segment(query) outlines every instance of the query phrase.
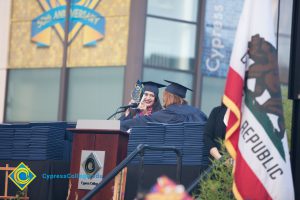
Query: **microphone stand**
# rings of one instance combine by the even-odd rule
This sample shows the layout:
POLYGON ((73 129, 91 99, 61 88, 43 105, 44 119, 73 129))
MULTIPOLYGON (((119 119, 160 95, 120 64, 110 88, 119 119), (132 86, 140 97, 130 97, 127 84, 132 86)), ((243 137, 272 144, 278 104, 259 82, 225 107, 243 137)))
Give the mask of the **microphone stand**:
POLYGON ((124 112, 125 112, 125 109, 120 110, 120 108, 118 108, 115 113, 114 113, 106 119, 109 120, 117 114, 124 112))
POLYGON ((139 110, 140 109, 134 107, 137 107, 138 104, 134 105, 133 104, 126 106, 122 106, 117 109, 115 113, 114 113, 106 119, 109 120, 110 119, 117 114, 124 112, 128 109, 131 108, 131 109, 135 109, 139 110))

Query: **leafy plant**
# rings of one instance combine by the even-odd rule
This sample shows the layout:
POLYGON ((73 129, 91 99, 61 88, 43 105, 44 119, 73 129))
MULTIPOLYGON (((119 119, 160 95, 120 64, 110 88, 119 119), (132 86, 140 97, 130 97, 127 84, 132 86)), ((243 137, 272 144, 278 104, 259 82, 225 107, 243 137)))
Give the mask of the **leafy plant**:
POLYGON ((198 198, 197 196, 197 199, 206 200, 218 199, 219 200, 230 200, 234 199, 234 197, 232 191, 232 185, 233 181, 232 174, 232 166, 231 159, 229 153, 225 150, 225 146, 221 141, 221 147, 222 159, 218 160, 211 160, 212 164, 212 166, 211 170, 204 179, 200 181, 200 194, 198 198))
POLYGON ((282 94, 283 110, 284 113, 285 125, 287 133, 289 147, 290 147, 291 141, 291 135, 292 117, 292 101, 287 98, 288 91, 288 87, 286 86, 282 86, 281 89, 282 94))

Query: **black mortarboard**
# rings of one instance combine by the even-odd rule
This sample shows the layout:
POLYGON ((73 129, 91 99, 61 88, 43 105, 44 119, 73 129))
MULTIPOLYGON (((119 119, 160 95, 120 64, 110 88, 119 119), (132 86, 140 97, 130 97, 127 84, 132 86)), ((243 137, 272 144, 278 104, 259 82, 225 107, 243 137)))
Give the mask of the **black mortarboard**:
POLYGON ((193 91, 192 90, 182 85, 175 82, 170 81, 166 80, 165 81, 171 84, 167 86, 165 90, 182 98, 185 98, 187 90, 193 91))
POLYGON ((142 82, 142 83, 144 86, 144 91, 148 91, 153 92, 157 97, 159 92, 159 90, 158 89, 162 87, 165 87, 166 85, 161 84, 150 81, 145 81, 147 82, 142 82))

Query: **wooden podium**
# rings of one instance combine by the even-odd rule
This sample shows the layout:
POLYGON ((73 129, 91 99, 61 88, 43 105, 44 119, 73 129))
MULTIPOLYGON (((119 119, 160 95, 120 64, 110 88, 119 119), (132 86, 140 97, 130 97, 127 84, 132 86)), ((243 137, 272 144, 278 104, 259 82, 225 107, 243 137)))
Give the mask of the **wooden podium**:
MULTIPOLYGON (((72 149, 71 165, 70 174, 79 174, 81 163, 81 151, 86 150, 105 151, 104 168, 103 175, 104 177, 111 171, 126 157, 127 153, 128 137, 130 136, 125 132, 115 130, 75 129, 67 129, 74 133, 72 149)), ((69 181, 69 192, 68 199, 72 200, 75 199, 80 199, 86 195, 90 190, 78 189, 78 183, 79 179, 70 178, 69 181)), ((111 181, 107 186, 97 193, 93 198, 99 200, 108 200, 113 199, 114 191, 114 181, 111 181)))

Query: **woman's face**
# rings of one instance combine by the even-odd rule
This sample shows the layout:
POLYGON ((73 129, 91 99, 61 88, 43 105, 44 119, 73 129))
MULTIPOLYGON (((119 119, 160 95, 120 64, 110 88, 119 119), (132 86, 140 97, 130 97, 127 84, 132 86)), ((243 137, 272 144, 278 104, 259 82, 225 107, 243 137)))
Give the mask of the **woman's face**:
POLYGON ((149 91, 145 91, 143 95, 143 103, 147 104, 146 105, 146 107, 152 107, 155 102, 155 95, 154 93, 149 91))

